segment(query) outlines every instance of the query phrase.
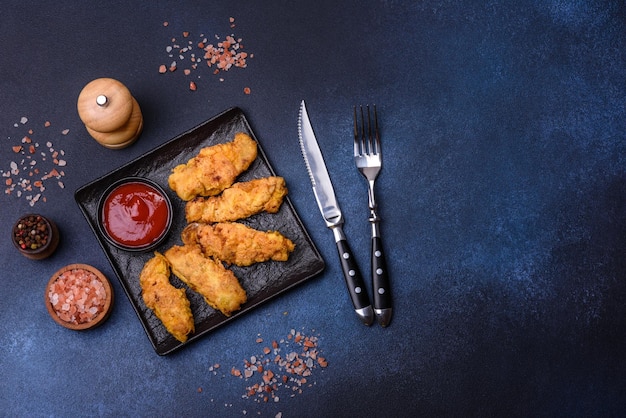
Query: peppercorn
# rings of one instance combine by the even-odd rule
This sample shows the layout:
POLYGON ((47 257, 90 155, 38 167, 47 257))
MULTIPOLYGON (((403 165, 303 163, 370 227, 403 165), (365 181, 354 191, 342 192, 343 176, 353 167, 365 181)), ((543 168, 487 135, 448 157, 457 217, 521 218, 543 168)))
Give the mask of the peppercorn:
POLYGON ((34 251, 45 246, 48 242, 50 231, 47 223, 40 215, 29 215, 20 220, 14 229, 14 238, 21 249, 34 251))

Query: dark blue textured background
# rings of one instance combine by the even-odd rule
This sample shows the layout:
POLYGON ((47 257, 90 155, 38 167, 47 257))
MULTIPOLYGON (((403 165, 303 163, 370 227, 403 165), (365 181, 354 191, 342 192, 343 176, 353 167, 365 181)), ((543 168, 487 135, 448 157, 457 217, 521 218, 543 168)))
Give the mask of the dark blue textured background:
POLYGON ((53 140, 66 153, 65 188, 47 187, 46 200, 31 208, 23 197, 0 194, 0 416, 236 416, 418 416, 621 416, 626 399, 626 174, 624 170, 626 119, 626 5, 615 1, 316 1, 306 5, 287 1, 231 2, 173 1, 44 2, 10 0, 0 16, 0 170, 6 172, 15 156, 10 149, 25 130, 13 126, 23 115, 43 143, 44 120, 71 133, 53 140), (292 201, 328 265, 324 273, 172 355, 157 356, 72 196, 75 189, 234 105, 244 110, 277 173, 285 177, 292 201), (305 99, 347 222, 344 228, 366 277, 369 263, 369 230, 365 183, 353 166, 351 155, 352 104, 377 103, 384 150, 384 169, 377 183, 383 231, 395 301, 393 322, 388 329, 361 326, 350 307, 331 235, 319 217, 297 143, 297 113, 300 100, 305 99), (268 341, 285 337, 291 328, 316 336, 329 367, 316 370, 301 394, 266 403, 242 398, 246 382, 229 376, 228 370, 259 351, 258 334, 268 341), (55 270, 75 261, 95 265, 110 277, 118 295, 113 314, 102 327, 84 334, 65 330, 50 320, 42 302, 44 285, 55 270), (146 129, 137 144, 120 151, 105 150, 88 137, 76 112, 76 99, 85 83, 102 76, 115 77, 127 85, 142 107, 146 129), (183 72, 159 75, 157 66, 170 63, 164 48, 184 32, 241 36, 246 51, 254 54, 246 69, 233 69, 220 77, 197 69, 197 92, 189 92, 183 72), (35 210, 58 222, 63 242, 53 257, 37 262, 20 257, 9 241, 11 224, 23 213, 35 210), (223 366, 217 375, 209 370, 214 362, 223 366))

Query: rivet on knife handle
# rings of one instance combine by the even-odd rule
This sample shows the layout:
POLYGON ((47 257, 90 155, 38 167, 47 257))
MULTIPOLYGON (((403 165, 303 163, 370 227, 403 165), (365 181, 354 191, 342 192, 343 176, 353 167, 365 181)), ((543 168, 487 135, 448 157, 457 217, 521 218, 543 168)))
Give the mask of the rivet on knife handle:
POLYGON ((360 273, 352 252, 344 235, 341 226, 332 228, 335 238, 343 272, 346 283, 355 311, 363 323, 369 326, 374 322, 374 313, 368 297, 362 275, 360 273))

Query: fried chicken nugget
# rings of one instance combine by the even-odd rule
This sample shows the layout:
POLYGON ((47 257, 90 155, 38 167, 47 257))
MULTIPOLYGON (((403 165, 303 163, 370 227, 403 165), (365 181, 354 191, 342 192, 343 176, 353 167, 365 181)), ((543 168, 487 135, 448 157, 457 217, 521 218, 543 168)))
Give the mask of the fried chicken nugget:
POLYGON ((168 261, 174 274, 196 292, 202 295, 207 303, 227 316, 240 309, 241 305, 247 301, 246 293, 233 273, 224 267, 220 261, 205 257, 199 247, 195 245, 185 245, 183 246, 174 246, 167 250, 164 254, 168 261))
POLYGON ((271 176, 233 184, 232 186, 224 190, 221 195, 205 198, 197 198, 186 203, 186 218, 189 223, 194 222, 210 223, 223 222, 230 222, 245 218, 261 212, 276 213, 279 209, 287 192, 285 181, 282 177, 271 176))
POLYGON ((214 196, 233 184, 237 177, 250 166, 257 156, 257 143, 248 135, 241 132, 235 135, 233 141, 202 148, 199 153, 185 164, 180 164, 173 169, 168 179, 169 186, 183 201, 188 201, 197 196, 214 196))
POLYGON ((213 257, 230 264, 241 266, 249 266, 253 264, 270 260, 279 261, 287 261, 290 254, 295 248, 294 243, 277 231, 262 232, 239 223, 218 223, 213 225, 197 223, 191 223, 182 231, 182 239, 185 244, 192 245, 196 244, 200 246, 205 256, 213 257))
POLYGON ((146 262, 140 274, 139 280, 142 291, 142 297, 147 307, 152 310, 161 321, 169 333, 182 343, 186 342, 189 334, 194 332, 194 319, 190 307, 190 303, 186 296, 185 289, 179 289, 173 286, 169 281, 170 273, 169 263, 162 254, 155 252, 155 257, 146 262))

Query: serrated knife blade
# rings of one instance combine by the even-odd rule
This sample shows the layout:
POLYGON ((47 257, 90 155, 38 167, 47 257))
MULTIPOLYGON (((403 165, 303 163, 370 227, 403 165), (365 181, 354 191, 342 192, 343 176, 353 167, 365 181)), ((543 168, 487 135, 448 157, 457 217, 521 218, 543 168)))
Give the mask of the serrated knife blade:
POLYGON ((342 228, 344 219, 335 195, 334 189, 306 109, 305 101, 303 100, 300 106, 298 122, 298 131, 300 146, 318 206, 327 227, 332 230, 340 259, 344 277, 355 312, 362 322, 369 326, 373 323, 374 313, 361 275, 342 228))

